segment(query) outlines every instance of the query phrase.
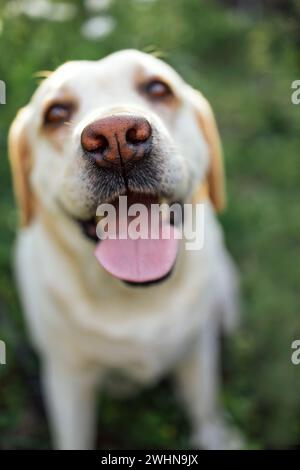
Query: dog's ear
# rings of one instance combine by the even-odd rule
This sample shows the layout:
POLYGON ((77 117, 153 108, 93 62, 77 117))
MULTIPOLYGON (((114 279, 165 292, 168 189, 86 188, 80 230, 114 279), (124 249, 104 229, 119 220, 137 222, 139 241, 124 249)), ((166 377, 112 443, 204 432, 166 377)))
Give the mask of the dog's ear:
MULTIPOLYGON (((206 98, 199 92, 193 89, 190 89, 192 103, 196 111, 197 121, 205 138, 209 148, 210 160, 207 178, 208 193, 216 211, 221 212, 226 207, 225 176, 223 163, 222 148, 219 133, 212 109, 206 98)), ((200 195, 202 190, 201 186, 200 195)))
POLYGON ((31 154, 27 139, 27 119, 28 109, 25 107, 20 110, 17 115, 11 126, 9 133, 8 141, 9 157, 12 171, 15 196, 19 207, 20 215, 20 222, 22 226, 28 226, 32 219, 34 210, 34 202, 30 184, 30 176, 32 164, 31 154))

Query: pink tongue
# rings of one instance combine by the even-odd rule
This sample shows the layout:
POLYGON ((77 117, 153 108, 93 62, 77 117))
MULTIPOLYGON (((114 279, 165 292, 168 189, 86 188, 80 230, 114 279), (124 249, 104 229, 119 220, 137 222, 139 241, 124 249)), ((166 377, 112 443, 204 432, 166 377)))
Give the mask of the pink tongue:
MULTIPOLYGON (((98 243, 95 253, 96 258, 105 269, 114 276, 120 279, 133 282, 144 282, 156 280, 165 276, 171 269, 175 262, 178 249, 178 241, 172 235, 172 239, 139 239, 135 240, 129 239, 107 239, 98 243)), ((171 233, 175 230, 170 226, 171 233)))
POLYGON ((179 245, 179 241, 175 237, 176 229, 172 226, 168 226, 169 236, 167 240, 162 237, 162 231, 159 229, 159 238, 155 239, 145 239, 139 238, 135 240, 130 238, 122 239, 105 239, 99 242, 95 251, 95 255, 99 263, 111 274, 117 278, 127 281, 141 283, 157 280, 163 277, 169 273, 175 263, 179 245))

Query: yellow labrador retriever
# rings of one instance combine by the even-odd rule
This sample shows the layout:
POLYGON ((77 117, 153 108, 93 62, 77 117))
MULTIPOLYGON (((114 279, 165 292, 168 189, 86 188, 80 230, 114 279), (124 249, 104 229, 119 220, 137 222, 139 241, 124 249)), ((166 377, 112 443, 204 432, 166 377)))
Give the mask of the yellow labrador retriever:
POLYGON ((32 339, 42 359, 45 394, 56 447, 63 449, 93 448, 95 428, 95 401, 97 384, 105 386, 111 371, 118 371, 141 384, 151 384, 170 371, 174 376, 191 421, 194 445, 210 449, 231 448, 239 445, 235 435, 225 425, 218 400, 218 338, 220 327, 231 328, 235 320, 236 281, 235 270, 224 246, 222 232, 214 213, 224 207, 224 179, 219 137, 211 108, 205 98, 193 89, 167 64, 147 54, 125 49, 98 61, 75 61, 64 64, 43 81, 28 105, 19 112, 10 130, 9 145, 15 191, 20 210, 21 224, 16 246, 16 270, 19 287, 32 339), (146 239, 128 240, 117 237, 100 240, 97 235, 95 214, 99 204, 111 202, 116 209, 121 195, 127 195, 129 205, 142 201, 148 208, 155 203, 202 204, 204 211, 204 244, 200 250, 185 249, 185 240, 163 239, 159 236, 153 243, 146 239))

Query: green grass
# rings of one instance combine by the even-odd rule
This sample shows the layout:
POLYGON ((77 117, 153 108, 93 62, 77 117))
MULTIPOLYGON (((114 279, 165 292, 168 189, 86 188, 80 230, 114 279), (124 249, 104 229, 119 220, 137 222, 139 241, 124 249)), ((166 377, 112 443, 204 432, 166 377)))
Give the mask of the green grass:
MULTIPOLYGON (((132 47, 144 50, 151 46, 163 51, 167 60, 193 85, 203 91, 215 109, 225 149, 229 203, 227 212, 221 217, 228 245, 240 269, 243 307, 241 328, 235 336, 225 340, 223 359, 224 379, 223 399, 234 420, 245 434, 249 448, 281 448, 300 446, 300 366, 293 366, 290 360, 292 340, 300 338, 300 307, 299 302, 300 252, 300 167, 299 160, 300 138, 300 106, 291 105, 291 82, 300 78, 299 44, 297 40, 300 9, 294 1, 295 15, 284 15, 271 10, 267 15, 255 18, 212 1, 196 0, 159 0, 155 2, 115 1, 108 12, 117 20, 117 27, 111 35, 96 42, 82 39, 79 28, 87 14, 79 0, 80 13, 73 20, 62 24, 22 17, 10 18, 2 15, 7 1, 0 0, 0 17, 3 21, 3 30, 0 36, 0 78, 7 83, 7 104, 0 107, 0 192, 0 338, 7 342, 8 364, 0 367, 0 448, 47 448, 51 445, 37 385, 38 360, 30 352, 12 275, 12 255, 16 224, 16 211, 13 199, 6 149, 7 131, 17 109, 26 103, 37 84, 32 75, 38 70, 52 69, 68 59, 96 59, 118 49, 132 47)), ((187 445, 188 427, 182 412, 172 394, 170 384, 166 382, 124 403, 104 397, 100 406, 101 446, 113 448, 183 448, 187 445)))

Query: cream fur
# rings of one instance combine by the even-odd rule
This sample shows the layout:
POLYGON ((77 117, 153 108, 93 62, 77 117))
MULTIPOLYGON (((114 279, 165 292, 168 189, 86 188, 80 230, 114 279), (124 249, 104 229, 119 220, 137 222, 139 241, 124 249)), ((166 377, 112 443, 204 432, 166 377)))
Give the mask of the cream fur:
MULTIPOLYGON (((132 288, 113 278, 100 267, 93 254, 94 245, 84 238, 71 219, 64 214, 58 201, 75 215, 88 215, 90 211, 88 187, 79 177, 83 172, 78 148, 80 134, 85 124, 102 115, 112 113, 118 107, 137 110, 148 118, 155 130, 157 145, 163 156, 162 171, 169 175, 163 184, 176 196, 189 202, 199 186, 205 183, 210 166, 210 145, 199 123, 199 113, 209 129, 211 116, 206 116, 194 92, 169 66, 154 58, 136 51, 122 51, 97 62, 73 62, 63 65, 42 84, 27 107, 24 131, 31 154, 30 194, 23 196, 36 199, 35 210, 18 234, 16 250, 16 269, 19 288, 32 339, 42 358, 45 389, 55 445, 60 448, 92 448, 94 440, 95 418, 95 389, 98 382, 104 385, 109 370, 119 370, 142 385, 156 381, 166 373, 173 373, 191 418, 195 445, 207 448, 227 448, 239 446, 239 442, 223 423, 218 398, 218 333, 222 323, 228 330, 235 324, 236 280, 235 270, 225 248, 221 229, 216 219, 214 207, 209 200, 205 200, 205 245, 201 251, 186 251, 182 245, 174 274, 160 285, 144 288, 132 288), (71 125, 50 138, 41 131, 42 111, 48 101, 65 94, 74 96, 78 103, 78 111, 71 125), (170 82, 178 97, 178 104, 172 109, 159 105, 150 107, 136 91, 134 84, 137 75, 160 75, 170 82)), ((220 155, 214 154, 214 161, 220 184, 222 175, 220 155)), ((10 140, 14 143, 16 136, 12 130, 10 140)), ((217 198, 222 197, 222 187, 217 198)))

